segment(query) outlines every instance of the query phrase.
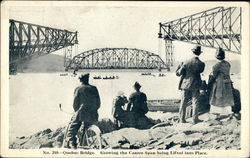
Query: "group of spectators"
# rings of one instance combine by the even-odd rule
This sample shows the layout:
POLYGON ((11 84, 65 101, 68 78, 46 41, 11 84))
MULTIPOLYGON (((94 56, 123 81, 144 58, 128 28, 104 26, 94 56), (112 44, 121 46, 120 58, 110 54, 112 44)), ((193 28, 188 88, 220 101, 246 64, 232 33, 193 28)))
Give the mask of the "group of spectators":
POLYGON ((230 77, 230 67, 231 67, 230 63, 225 60, 225 51, 221 48, 217 49, 215 56, 217 60, 216 64, 212 66, 212 71, 209 76, 207 84, 204 80, 202 81, 200 74, 204 71, 205 63, 200 60, 198 56, 202 53, 201 46, 196 46, 192 51, 195 56, 190 59, 181 63, 178 67, 176 71, 176 75, 180 77, 179 88, 182 92, 182 96, 179 113, 180 117, 180 123, 186 123, 186 109, 190 100, 192 100, 192 108, 193 110, 192 123, 195 124, 202 121, 198 117, 198 109, 203 103, 199 101, 202 92, 206 92, 209 98, 208 102, 210 106, 210 114, 216 114, 216 119, 223 115, 229 115, 233 113, 239 113, 240 109, 240 100, 239 91, 233 88, 233 83, 230 77), (203 85, 204 81, 206 86, 203 85))
MULTIPOLYGON (((192 108, 192 123, 195 124, 201 121, 198 115, 198 109, 207 102, 210 106, 210 113, 215 113, 218 118, 220 114, 227 115, 233 112, 238 114, 240 110, 240 105, 235 106, 235 102, 238 98, 240 102, 239 96, 235 97, 235 92, 237 92, 233 87, 230 77, 230 64, 225 59, 225 52, 221 47, 216 51, 215 58, 217 59, 217 63, 213 66, 211 74, 209 75, 208 84, 203 80, 201 78, 201 74, 205 68, 205 63, 200 60, 198 56, 202 53, 200 45, 191 50, 195 56, 190 59, 181 63, 176 70, 176 75, 180 77, 179 88, 182 92, 182 96, 179 111, 179 123, 186 123, 186 110, 191 100, 192 108), (209 99, 201 101, 202 96, 207 96, 209 99)), ((77 144, 76 135, 83 121, 86 128, 98 120, 98 110, 100 106, 100 97, 97 88, 94 86, 89 84, 89 73, 79 76, 81 85, 75 89, 74 96, 73 107, 75 112, 68 127, 66 134, 66 147, 72 148, 76 148, 77 144)), ((112 113, 117 128, 130 127, 141 129, 147 128, 153 125, 149 119, 144 115, 148 112, 147 99, 146 94, 140 91, 141 85, 136 81, 133 86, 135 91, 130 96, 128 100, 122 91, 120 91, 114 101, 112 113)))

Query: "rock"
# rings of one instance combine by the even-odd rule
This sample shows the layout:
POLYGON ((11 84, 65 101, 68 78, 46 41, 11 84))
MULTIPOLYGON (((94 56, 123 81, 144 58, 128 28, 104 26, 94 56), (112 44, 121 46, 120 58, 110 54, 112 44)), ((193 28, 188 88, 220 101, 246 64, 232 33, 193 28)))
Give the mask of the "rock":
POLYGON ((186 134, 184 133, 180 133, 176 135, 175 135, 170 138, 175 144, 180 144, 180 143, 185 141, 187 138, 186 134))
POLYGON ((102 119, 102 120, 97 122, 96 124, 100 129, 103 134, 108 133, 109 133, 116 130, 116 126, 110 119, 106 118, 102 119))
POLYGON ((217 120, 210 120, 207 122, 209 126, 213 126, 222 125, 222 122, 217 120))
POLYGON ((169 149, 173 147, 175 145, 177 145, 171 140, 167 142, 164 142, 165 145, 165 149, 169 149))
POLYGON ((56 141, 63 142, 64 136, 64 134, 60 134, 56 136, 55 139, 56 141))
POLYGON ((48 129, 41 131, 34 135, 35 137, 42 136, 51 132, 52 132, 51 129, 48 128, 48 129))
POLYGON ((128 144, 131 143, 127 140, 129 139, 126 139, 124 136, 121 141, 120 139, 118 142, 120 145, 128 144))
POLYGON ((128 149, 139 149, 145 146, 145 144, 134 144, 129 146, 131 147, 128 149))
POLYGON ((54 138, 58 136, 59 135, 64 135, 66 128, 67 127, 62 127, 64 128, 59 128, 55 131, 52 133, 51 138, 54 138))
MULTIPOLYGON (((161 118, 161 120, 166 121, 168 126, 160 126, 154 129, 149 129, 141 130, 133 128, 125 128, 117 130, 113 128, 114 125, 112 121, 108 119, 104 119, 99 122, 99 126, 103 133, 102 136, 102 145, 103 149, 142 149, 146 150, 151 149, 159 149, 163 150, 170 149, 182 149, 182 148, 195 150, 204 149, 228 149, 239 150, 240 146, 241 122, 235 117, 226 117, 222 119, 218 120, 214 120, 210 119, 197 124, 193 125, 189 123, 178 123, 174 122, 179 118, 176 116, 172 117, 161 118)), ((32 135, 28 136, 23 136, 14 140, 14 141, 10 143, 9 148, 14 149, 24 149, 55 148, 61 148, 63 140, 65 131, 65 127, 61 127, 52 132, 49 128, 32 135)))
POLYGON ((239 125, 240 126, 236 126, 238 127, 234 129, 233 132, 234 135, 240 135, 241 131, 241 126, 239 125))
POLYGON ((186 141, 188 146, 193 146, 197 145, 202 142, 202 139, 200 138, 195 137, 191 138, 188 138, 187 141, 186 141))
POLYGON ((50 142, 47 142, 43 144, 41 144, 39 148, 52 148, 53 146, 53 141, 48 141, 50 142))
POLYGON ((122 149, 130 149, 130 144, 128 143, 124 143, 126 144, 123 144, 119 147, 122 149))
POLYGON ((187 135, 191 135, 191 134, 199 132, 200 131, 192 130, 187 130, 182 132, 187 135))
POLYGON ((150 145, 158 141, 157 139, 155 140, 154 138, 152 141, 151 139, 148 143, 148 145, 150 145))
POLYGON ((56 141, 52 143, 52 146, 56 148, 61 148, 63 144, 63 142, 56 141))
POLYGON ((181 144, 176 144, 178 145, 174 145, 172 148, 171 146, 171 150, 180 149, 181 148, 181 144))

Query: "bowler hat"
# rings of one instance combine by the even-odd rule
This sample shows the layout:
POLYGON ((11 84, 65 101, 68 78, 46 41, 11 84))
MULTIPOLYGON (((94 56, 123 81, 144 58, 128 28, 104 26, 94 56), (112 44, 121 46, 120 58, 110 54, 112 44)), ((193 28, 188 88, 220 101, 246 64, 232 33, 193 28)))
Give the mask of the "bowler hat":
POLYGON ((220 49, 217 49, 215 56, 217 59, 222 60, 225 58, 225 50, 224 52, 223 48, 218 48, 220 49))
POLYGON ((135 82, 134 87, 137 88, 141 88, 141 85, 137 82, 135 82))
POLYGON ((192 50, 194 54, 199 55, 202 53, 201 48, 201 46, 195 46, 192 50))
POLYGON ((89 73, 84 73, 86 74, 82 74, 79 78, 81 80, 88 79, 89 77, 89 73))

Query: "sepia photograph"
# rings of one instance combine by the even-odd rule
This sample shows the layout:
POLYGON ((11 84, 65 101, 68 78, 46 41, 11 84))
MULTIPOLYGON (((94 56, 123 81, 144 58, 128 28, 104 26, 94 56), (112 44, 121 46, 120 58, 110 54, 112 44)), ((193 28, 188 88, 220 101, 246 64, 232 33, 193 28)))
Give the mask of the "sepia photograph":
POLYGON ((71 2, 67 1, 3 1, 1 5, 1 156, 6 157, 18 156, 33 157, 75 157, 216 157, 249 157, 249 152, 249 3, 245 2, 141 2, 75 1, 71 2))

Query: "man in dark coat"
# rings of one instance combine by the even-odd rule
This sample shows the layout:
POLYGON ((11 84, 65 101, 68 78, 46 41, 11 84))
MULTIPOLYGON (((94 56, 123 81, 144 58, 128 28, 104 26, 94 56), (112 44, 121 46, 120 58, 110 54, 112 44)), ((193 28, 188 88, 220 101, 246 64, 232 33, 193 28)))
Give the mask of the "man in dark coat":
POLYGON ((149 120, 145 115, 148 111, 147 102, 147 97, 145 93, 141 92, 140 91, 141 85, 137 82, 135 82, 134 87, 134 88, 136 92, 132 93, 129 98, 128 106, 127 107, 127 111, 129 111, 133 113, 134 118, 132 120, 134 119, 135 123, 134 127, 141 129, 142 129, 146 128, 152 124, 149 120))
POLYGON ((193 120, 192 120, 194 124, 200 121, 198 118, 198 100, 200 93, 201 88, 202 90, 202 81, 200 75, 204 70, 205 66, 205 65, 198 57, 202 52, 200 46, 196 46, 193 50, 192 48, 193 53, 195 56, 180 65, 177 70, 176 73, 177 76, 181 76, 180 84, 179 85, 179 89, 182 90, 182 96, 180 108, 179 112, 180 114, 180 121, 182 123, 186 123, 185 116, 187 104, 190 99, 192 99, 193 111, 193 120))
POLYGON ((84 123, 85 129, 92 124, 97 121, 98 121, 98 114, 97 110, 99 109, 100 105, 100 99, 98 91, 96 87, 89 84, 89 73, 87 73, 79 77, 80 81, 82 84, 78 87, 76 88, 74 92, 74 96, 73 107, 75 112, 68 127, 68 130, 66 134, 66 140, 67 142, 66 147, 72 148, 76 148, 77 145, 76 140, 76 136, 79 129, 83 121, 84 123))

